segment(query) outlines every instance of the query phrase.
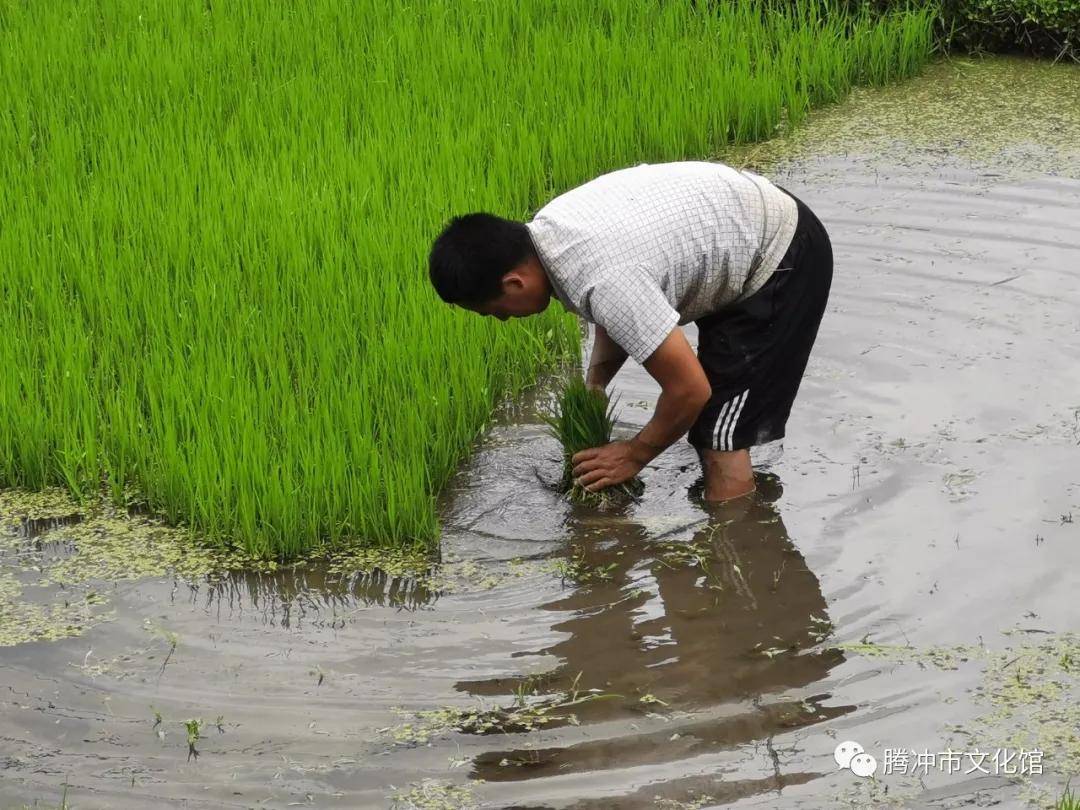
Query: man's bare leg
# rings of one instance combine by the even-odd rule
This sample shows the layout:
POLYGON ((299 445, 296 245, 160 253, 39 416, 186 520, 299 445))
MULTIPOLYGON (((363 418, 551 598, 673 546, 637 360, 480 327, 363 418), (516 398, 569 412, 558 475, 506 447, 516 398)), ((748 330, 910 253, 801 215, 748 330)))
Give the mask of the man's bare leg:
POLYGON ((749 451, 745 449, 733 451, 721 451, 705 448, 698 448, 698 453, 703 469, 705 483, 703 497, 705 501, 726 501, 746 495, 756 491, 749 451))

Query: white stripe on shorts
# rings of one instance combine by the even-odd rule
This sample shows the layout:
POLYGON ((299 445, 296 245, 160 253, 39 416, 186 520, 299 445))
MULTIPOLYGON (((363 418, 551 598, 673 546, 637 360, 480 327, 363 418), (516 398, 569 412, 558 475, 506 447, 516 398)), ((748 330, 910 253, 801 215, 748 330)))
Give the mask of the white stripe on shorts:
POLYGON ((748 388, 723 405, 718 416, 712 443, 714 449, 723 450, 729 450, 731 445, 735 426, 748 395, 748 388))
POLYGON ((725 447, 721 448, 729 451, 733 449, 733 436, 736 425, 748 397, 748 389, 742 393, 738 403, 734 410, 734 414, 729 420, 729 425, 727 430, 725 447))
POLYGON ((720 428, 725 419, 726 415, 732 404, 733 400, 725 403, 720 410, 717 420, 714 431, 713 439, 711 445, 713 449, 718 449, 718 443, 720 432, 720 428))

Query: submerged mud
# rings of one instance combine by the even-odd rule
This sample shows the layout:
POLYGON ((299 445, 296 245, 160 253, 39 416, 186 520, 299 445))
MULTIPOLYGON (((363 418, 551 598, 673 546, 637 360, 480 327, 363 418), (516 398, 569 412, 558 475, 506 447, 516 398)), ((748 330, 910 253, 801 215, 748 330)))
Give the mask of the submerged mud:
MULTIPOLYGON (((836 266, 831 302, 783 444, 759 451, 759 493, 722 507, 702 502, 696 455, 681 441, 645 469, 642 501, 606 513, 565 502, 542 483, 558 478, 560 454, 541 421, 545 387, 509 406, 443 496, 443 573, 430 577, 355 574, 362 562, 206 578, 191 570, 127 580, 108 570, 81 586, 102 594, 109 614, 56 641, 30 640, 0 649, 0 806, 58 802, 66 783, 71 807, 393 807, 590 808, 1044 806, 1080 768, 1080 609, 1073 574, 1080 562, 1080 289, 1080 130, 1075 127, 1080 75, 1073 67, 993 60, 943 63, 915 82, 857 96, 812 118, 796 136, 743 156, 814 207, 832 236, 836 266), (924 771, 883 773, 886 749, 944 752, 1042 749, 1042 774, 924 771), (832 752, 844 740, 856 740, 879 761, 875 780, 837 768, 832 752)), ((622 404, 617 435, 629 435, 650 417, 659 389, 631 362, 614 381, 622 404)), ((29 588, 30 574, 7 553, 0 557, 0 615, 5 610, 3 576, 23 589, 10 603, 58 610, 67 584, 29 588)), ((55 547, 78 542, 80 523, 9 526, 8 537, 55 547)))

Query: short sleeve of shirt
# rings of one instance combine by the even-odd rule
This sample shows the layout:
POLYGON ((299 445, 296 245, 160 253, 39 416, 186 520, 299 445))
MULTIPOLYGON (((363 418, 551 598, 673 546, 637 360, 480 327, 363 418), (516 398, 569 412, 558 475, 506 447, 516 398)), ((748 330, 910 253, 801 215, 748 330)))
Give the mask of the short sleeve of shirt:
POLYGON ((588 307, 594 322, 603 327, 611 339, 639 364, 643 364, 667 337, 679 321, 679 314, 672 306, 657 282, 644 267, 628 266, 604 275, 592 285, 588 295, 588 307))

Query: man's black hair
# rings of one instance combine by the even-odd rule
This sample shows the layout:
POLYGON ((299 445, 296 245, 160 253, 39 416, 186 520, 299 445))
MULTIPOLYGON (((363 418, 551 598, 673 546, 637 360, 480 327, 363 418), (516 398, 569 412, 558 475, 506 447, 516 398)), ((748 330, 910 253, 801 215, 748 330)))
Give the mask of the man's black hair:
POLYGON ((429 254, 429 277, 439 296, 447 303, 482 304, 500 296, 502 276, 535 253, 526 224, 479 211, 453 218, 437 237, 429 254))

